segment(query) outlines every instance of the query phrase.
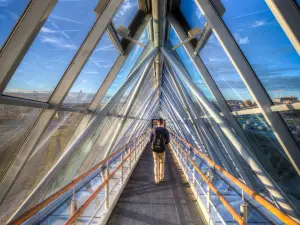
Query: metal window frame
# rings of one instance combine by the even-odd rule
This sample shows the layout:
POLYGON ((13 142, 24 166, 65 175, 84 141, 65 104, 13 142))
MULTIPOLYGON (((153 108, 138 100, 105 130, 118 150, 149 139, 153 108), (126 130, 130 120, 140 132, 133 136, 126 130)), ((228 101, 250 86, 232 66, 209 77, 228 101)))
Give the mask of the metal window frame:
MULTIPOLYGON (((249 149, 253 149, 253 148, 237 121, 233 115, 219 88, 217 86, 214 80, 205 65, 201 59, 198 55, 194 55, 193 46, 189 43, 185 43, 183 46, 193 63, 196 68, 200 73, 204 81, 217 102, 220 107, 222 111, 224 116, 237 134, 241 138, 243 142, 249 149)), ((180 41, 186 40, 187 36, 183 29, 173 15, 169 14, 167 18, 170 24, 173 28, 176 34, 180 41)))
POLYGON ((299 24, 300 18, 300 12, 297 5, 296 4, 293 0, 265 0, 266 3, 277 20, 283 30, 289 39, 299 56, 300 56, 300 28, 299 24))
MULTIPOLYGON (((90 32, 69 66, 56 88, 49 101, 49 104, 60 105, 71 88, 77 77, 81 71, 95 47, 105 31, 107 26, 110 22, 112 17, 122 2, 122 0, 118 0, 114 1, 110 1, 101 15, 99 16, 90 32)), ((1 181, 0 186, 1 190, 0 197, 0 204, 1 204, 19 175, 25 165, 31 154, 56 112, 57 108, 55 109, 47 109, 43 111, 37 120, 35 125, 27 137, 1 181)), ((34 14, 40 12, 37 10, 31 13, 34 14)))
POLYGON ((201 11, 210 25, 223 48, 243 81, 249 92, 257 104, 268 124, 269 124, 288 158, 298 174, 300 175, 300 150, 296 142, 279 113, 273 112, 270 108, 273 104, 270 98, 247 60, 222 19, 218 13, 210 0, 194 0, 198 7, 201 11))
MULTIPOLYGON (((186 103, 185 103, 188 107, 195 108, 193 109, 189 109, 194 111, 199 119, 200 120, 195 121, 194 119, 192 123, 197 124, 197 121, 201 122, 200 123, 200 126, 205 129, 205 131, 209 136, 210 140, 212 140, 215 142, 213 136, 208 129, 207 129, 205 124, 199 116, 198 110, 196 110, 194 104, 191 99, 187 96, 188 94, 183 86, 178 79, 175 73, 170 74, 171 76, 174 81, 175 86, 179 93, 182 97, 186 103)), ((223 134, 220 130, 219 133, 216 129, 216 132, 218 132, 218 136, 221 138, 221 142, 225 145, 224 147, 226 148, 235 164, 241 177, 242 177, 246 184, 253 188, 253 185, 249 178, 244 169, 237 158, 226 139, 223 136, 223 134)), ((220 151, 220 155, 219 153, 219 149, 214 150, 218 156, 219 156, 221 161, 224 165, 227 170, 233 174, 235 174, 232 170, 230 165, 228 163, 220 151)), ((165 62, 166 66, 169 71, 173 71, 169 64, 165 62)), ((214 144, 218 149, 218 145, 215 143, 214 144)))
POLYGON ((0 94, 2 94, 10 80, 26 53, 29 48, 38 34, 40 30, 43 25, 58 1, 59 0, 31 0, 25 11, 19 20, 17 24, 11 34, 2 48, 0 54, 0 94))
POLYGON ((202 106, 207 110, 210 115, 220 127, 221 129, 228 138, 235 148, 235 149, 244 159, 249 165, 252 170, 253 170, 269 192, 277 201, 276 201, 282 208, 286 213, 292 217, 297 220, 297 214, 295 208, 290 200, 271 177, 269 173, 265 169, 257 160, 252 154, 250 150, 247 147, 238 137, 233 131, 226 120, 219 115, 218 111, 215 107, 200 90, 195 83, 190 77, 188 73, 184 70, 181 64, 170 54, 170 50, 163 48, 162 52, 166 59, 173 68, 181 72, 181 76, 183 80, 191 90, 201 103, 202 106))

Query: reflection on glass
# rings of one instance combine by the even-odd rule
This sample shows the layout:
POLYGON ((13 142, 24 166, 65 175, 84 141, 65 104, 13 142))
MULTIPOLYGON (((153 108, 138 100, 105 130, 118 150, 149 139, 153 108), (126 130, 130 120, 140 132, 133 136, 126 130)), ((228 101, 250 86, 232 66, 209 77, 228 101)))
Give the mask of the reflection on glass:
POLYGON ((99 88, 114 64, 119 55, 118 51, 115 48, 111 40, 106 33, 105 33, 101 39, 84 67, 73 86, 69 92, 62 105, 73 108, 87 108, 89 104, 92 100, 96 93, 99 88))
POLYGON ((284 120, 288 128, 292 134, 299 146, 300 146, 300 110, 288 110, 290 111, 285 111, 279 112, 284 120))
POLYGON ((294 176, 295 172, 292 165, 288 160, 286 155, 273 132, 265 120, 262 114, 253 114, 251 115, 236 116, 236 117, 244 132, 253 146, 257 146, 259 151, 265 155, 268 159, 271 164, 276 170, 281 178, 288 178, 294 176))
MULTIPOLYGON (((183 46, 178 48, 177 47, 176 51, 180 59, 191 77, 196 84, 199 88, 205 95, 210 101, 214 101, 214 98, 203 79, 200 73, 195 66, 187 53, 184 47, 183 46)), ((172 27, 171 27, 169 39, 173 46, 178 44, 180 41, 177 35, 172 27)))
POLYGON ((7 105, 0 105, 0 166, 0 179, 1 179, 13 159, 17 153, 21 145, 31 129, 40 113, 42 109, 37 109, 33 108, 17 106, 7 105))
POLYGON ((300 0, 296 0, 296 2, 300 8, 300 0))
POLYGON ((26 198, 40 181, 43 179, 46 174, 52 167, 64 150, 74 131, 77 126, 83 115, 84 114, 58 111, 57 113, 51 121, 46 131, 37 145, 34 150, 17 179, 14 185, 11 189, 6 200, 5 205, 9 206, 9 209, 15 210, 15 206, 19 207, 18 203, 24 201, 26 198))
POLYGON ((243 109, 256 107, 256 104, 247 89, 231 62, 214 34, 213 33, 201 51, 200 50, 200 55, 204 63, 220 90, 226 100, 232 111, 235 111, 243 109))
POLYGON ((124 0, 117 12, 113 19, 113 24, 116 29, 121 25, 128 28, 129 25, 133 19, 139 9, 138 0, 124 0))
POLYGON ((300 90, 299 86, 300 82, 300 58, 292 45, 265 2, 266 1, 260 1, 246 0, 242 1, 238 0, 230 0, 232 1, 221 0, 226 10, 223 19, 225 23, 233 35, 238 44, 271 98, 275 104, 281 101, 283 97, 296 98, 295 101, 299 101, 300 95, 300 90))
POLYGON ((0 25, 1 29, 0 34, 0 50, 3 46, 3 45, 19 19, 29 2, 29 0, 3 0, 1 1, 0 2, 0 25))
POLYGON ((202 31, 206 22, 205 18, 200 10, 197 6, 194 0, 181 0, 180 9, 186 20, 190 26, 191 30, 192 29, 195 27, 199 27, 202 31))
POLYGON ((47 102, 52 93, 72 59, 86 37, 87 34, 93 25, 96 19, 96 15, 93 11, 98 1, 99 0, 87 0, 85 1, 58 1, 58 2, 27 53, 5 90, 4 94, 12 96, 40 101, 47 102))
MULTIPOLYGON (((106 104, 108 100, 112 97, 124 82, 132 69, 137 61, 139 57, 142 53, 144 49, 139 45, 135 45, 128 56, 124 64, 105 95, 101 102, 100 108, 101 107, 106 104)), ((145 28, 145 29, 140 38, 139 37, 139 42, 140 42, 146 45, 148 42, 148 35, 147 28, 145 28)))

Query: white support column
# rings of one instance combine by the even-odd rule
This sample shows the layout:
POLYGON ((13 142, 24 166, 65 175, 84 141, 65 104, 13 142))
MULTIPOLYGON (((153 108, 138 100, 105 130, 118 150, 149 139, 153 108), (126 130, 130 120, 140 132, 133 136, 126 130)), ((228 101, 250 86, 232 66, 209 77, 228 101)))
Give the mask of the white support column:
POLYGON ((296 213, 290 202, 277 185, 272 179, 269 175, 264 169, 262 165, 252 156, 251 152, 236 136, 236 135, 228 124, 227 121, 222 118, 215 107, 206 97, 200 90, 184 69, 176 59, 172 57, 170 53, 167 49, 163 48, 162 51, 166 59, 169 63, 180 75, 182 79, 195 95, 199 100, 203 106, 208 112, 215 121, 220 127, 229 140, 255 173, 264 185, 271 195, 275 198, 277 202, 288 215, 296 216, 296 213))
POLYGON ((284 31, 297 52, 299 52, 298 53, 300 57, 300 28, 299 24, 300 18, 300 12, 296 4, 293 0, 265 0, 265 1, 277 20, 281 27, 284 31))
POLYGON ((229 57, 234 66, 247 88, 253 98, 261 110, 266 120, 271 127, 274 133, 290 161, 299 175, 300 175, 300 151, 298 146, 295 140, 285 124, 279 113, 273 112, 270 108, 273 104, 270 98, 265 90, 257 78, 255 73, 247 61, 245 57, 241 51, 230 32, 218 14, 210 0, 194 0, 212 28, 214 32, 220 43, 229 57))
POLYGON ((41 28, 50 14, 52 10, 55 6, 58 0, 32 0, 24 13, 20 19, 16 27, 1 50, 0 59, 0 95, 2 94, 6 86, 16 70, 41 28))

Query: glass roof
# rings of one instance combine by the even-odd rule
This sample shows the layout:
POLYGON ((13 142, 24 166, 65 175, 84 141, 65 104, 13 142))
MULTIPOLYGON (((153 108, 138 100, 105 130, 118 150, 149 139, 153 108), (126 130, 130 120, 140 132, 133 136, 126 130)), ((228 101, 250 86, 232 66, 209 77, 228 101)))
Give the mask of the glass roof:
POLYGON ((48 100, 70 63, 79 48, 96 20, 96 16, 93 12, 98 0, 87 0, 85 1, 58 1, 58 2, 33 43, 15 73, 5 90, 4 93, 6 95, 46 102, 49 101, 48 100))
POLYGON ((75 82, 64 101, 63 105, 74 108, 75 107, 82 107, 86 108, 92 100, 102 83, 113 66, 115 62, 119 56, 119 53, 106 33, 105 33, 94 50, 88 61, 75 82))
MULTIPOLYGON (((300 151, 300 57, 290 39, 289 33, 284 30, 264 0, 210 0, 212 4, 221 3, 225 10, 220 17, 220 24, 210 18, 207 7, 217 11, 217 5, 197 5, 195 0, 176 0, 173 7, 167 7, 167 17, 158 22, 160 31, 165 30, 164 45, 165 51, 158 47, 158 54, 152 57, 154 63, 143 83, 138 87, 143 67, 120 95, 119 90, 135 67, 155 46, 157 35, 154 24, 151 1, 127 0, 120 1, 84 0, 57 0, 47 6, 49 14, 45 13, 45 18, 38 18, 30 7, 40 1, 20 0, 0 0, 0 65, 6 72, 0 75, 0 183, 11 187, 0 201, 0 213, 0 223, 4 224, 16 211, 26 200, 37 187, 41 187, 43 193, 47 197, 102 160, 104 156, 142 133, 150 131, 151 118, 163 117, 167 122, 166 126, 211 157, 217 157, 216 162, 225 168, 228 163, 236 177, 255 186, 260 194, 270 196, 268 189, 259 178, 259 174, 240 151, 246 148, 252 158, 262 165, 264 172, 277 182, 285 194, 299 200, 289 186, 300 186, 299 177, 296 172, 299 160, 295 157, 300 151), (110 23, 116 28, 123 26, 130 29, 131 40, 124 41, 104 32, 96 46, 78 54, 85 40, 91 38, 90 34, 96 21, 106 28, 110 23), (183 74, 169 63, 187 101, 180 95, 165 62, 168 58, 177 59, 209 102, 203 103, 202 97, 193 92, 188 83, 182 78, 183 74), (22 44, 14 46, 17 32, 24 29, 22 18, 30 18, 36 32, 22 44), (180 44, 179 37, 186 35, 187 30, 198 27, 202 30, 210 31, 205 41, 202 33, 193 41, 185 40, 181 47, 173 50, 173 46, 180 44), (95 11, 103 3, 112 5, 102 8, 109 11, 110 16, 103 20, 104 13, 96 15, 95 11), (239 64, 249 66, 253 73, 244 75, 239 64), (79 71, 68 79, 62 79, 65 73, 74 69, 79 71), (9 57, 3 58, 8 51, 3 51, 3 45, 13 49, 9 57), (196 46, 201 36, 204 43, 197 53, 196 46), (248 81, 259 82, 254 91, 248 81), (259 89, 268 98, 263 98, 254 92, 259 89), (231 52, 241 53, 241 58, 236 59, 231 52), (244 173, 251 177, 254 181, 246 181, 244 173), (114 103, 102 108, 110 100, 114 103), (47 178, 48 171, 54 171, 52 175, 47 178), (175 21, 183 17, 186 21, 175 21), (137 41, 148 47, 143 48, 137 41), (67 157, 62 161, 58 161, 62 157, 67 157), (55 91, 55 98, 50 98, 55 91), (223 35, 228 35, 228 41, 223 35), (127 115, 126 108, 130 109, 127 115)), ((66 214, 69 200, 61 208, 61 214, 52 215, 47 222, 60 222, 59 216, 66 214)), ((85 186, 78 194, 85 200, 90 195, 85 186)), ((33 194, 32 204, 39 202, 43 197, 33 194)), ((196 159, 200 169, 207 171, 207 167, 196 159)), ((300 6, 300 0, 294 0, 292 7, 300 6)))
POLYGON ((0 25, 1 29, 0 36, 0 50, 5 42, 5 41, 8 36, 13 29, 22 14, 29 2, 29 0, 19 0, 7 1, 3 0, 5 1, 0 1, 0 25))

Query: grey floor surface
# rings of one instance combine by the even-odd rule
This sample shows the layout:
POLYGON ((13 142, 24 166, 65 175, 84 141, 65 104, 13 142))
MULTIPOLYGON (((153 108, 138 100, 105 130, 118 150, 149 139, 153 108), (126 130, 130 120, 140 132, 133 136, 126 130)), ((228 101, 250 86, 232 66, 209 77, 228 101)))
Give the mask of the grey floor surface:
POLYGON ((107 224, 112 225, 136 225, 147 224, 151 225, 158 224, 166 225, 189 224, 206 224, 205 222, 189 185, 185 179, 183 173, 178 164, 174 156, 168 150, 166 155, 165 174, 165 182, 158 184, 154 184, 153 171, 153 158, 149 145, 142 155, 140 160, 137 165, 114 210, 107 224))

